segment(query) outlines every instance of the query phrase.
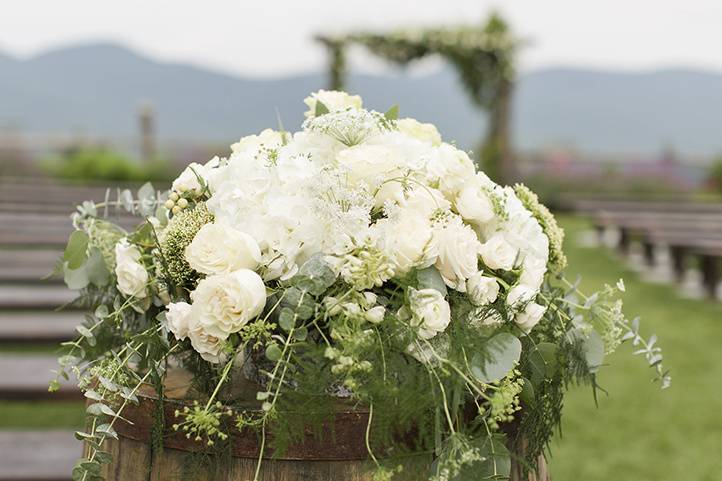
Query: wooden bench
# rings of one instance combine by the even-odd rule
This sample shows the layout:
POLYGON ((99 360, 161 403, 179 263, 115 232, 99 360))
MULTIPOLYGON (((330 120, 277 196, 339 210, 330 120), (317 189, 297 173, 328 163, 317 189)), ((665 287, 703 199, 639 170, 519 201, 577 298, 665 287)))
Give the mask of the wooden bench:
POLYGON ((614 228, 619 232, 618 248, 624 255, 628 253, 632 242, 637 241, 641 243, 645 261, 650 266, 656 265, 655 250, 659 245, 669 248, 674 275, 680 281, 687 267, 687 257, 694 256, 698 258, 704 287, 709 296, 715 297, 720 277, 719 263, 722 256, 722 203, 706 203, 685 201, 675 202, 655 201, 651 202, 609 200, 579 200, 576 205, 576 210, 591 216, 596 229, 601 237, 607 229, 614 228))
POLYGON ((27 431, 13 430, 11 431, 0 431, 0 481, 70 481, 74 463, 80 458, 82 451, 82 445, 75 440, 73 432, 65 430, 39 431, 27 431))

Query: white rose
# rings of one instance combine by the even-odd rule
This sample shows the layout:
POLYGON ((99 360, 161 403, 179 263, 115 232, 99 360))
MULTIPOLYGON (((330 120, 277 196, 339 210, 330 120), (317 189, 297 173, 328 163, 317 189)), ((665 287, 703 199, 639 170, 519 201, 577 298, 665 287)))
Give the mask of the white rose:
POLYGON ((484 223, 491 221, 495 216, 493 204, 488 195, 484 190, 480 182, 473 180, 465 185, 459 193, 455 201, 455 206, 457 211, 463 218, 473 222, 484 223))
POLYGON ((222 361, 221 350, 223 349, 227 335, 220 337, 210 334, 200 322, 196 319, 191 318, 188 334, 193 349, 199 353, 204 360, 213 363, 218 363, 222 361))
POLYGON ((438 246, 438 257, 435 264, 447 286, 463 293, 466 289, 466 280, 478 271, 478 256, 481 245, 476 234, 470 226, 464 224, 458 216, 454 216, 435 228, 434 237, 438 246))
POLYGON ((433 124, 427 123, 422 123, 412 118, 406 118, 396 121, 397 128, 403 133, 418 140, 431 143, 432 145, 437 146, 441 144, 442 139, 437 129, 433 124))
POLYGON ((256 269, 261 260, 261 252, 259 246, 251 236, 232 227, 217 222, 204 225, 198 232, 191 243, 184 249, 185 258, 193 269, 204 274, 218 274, 231 272, 240 269, 256 269))
POLYGON ((166 326, 169 331, 172 332, 177 340, 183 340, 188 337, 191 320, 191 316, 192 306, 185 302, 169 303, 166 308, 166 326))
POLYGON ((193 303, 193 316, 197 317, 205 333, 225 340, 229 334, 237 332, 247 323, 262 312, 266 301, 266 292, 264 284, 260 276, 252 270, 246 269, 242 269, 229 273, 210 276, 200 281, 191 295, 193 303))
POLYGON ((517 314, 515 318, 515 321, 522 331, 528 334, 541 319, 546 311, 545 307, 533 302, 529 302, 526 307, 525 310, 517 314))
POLYGON ((341 111, 349 108, 358 109, 362 109, 362 98, 357 95, 349 95, 347 92, 339 91, 320 90, 313 93, 308 97, 304 99, 304 102, 310 109, 304 113, 305 117, 314 117, 315 115, 317 102, 320 101, 330 112, 341 111))
POLYGON ((476 173, 473 161, 469 157, 466 153, 449 144, 443 143, 433 151, 431 156, 426 165, 426 169, 431 181, 438 183, 440 189, 448 199, 452 199, 468 181, 474 177, 476 173))
POLYGON ((382 145, 376 145, 360 144, 343 150, 338 153, 337 158, 338 163, 349 171, 349 179, 353 182, 365 181, 370 187, 375 187, 381 182, 401 175, 400 167, 401 159, 396 155, 394 150, 382 145))
POLYGON ((491 269, 511 270, 514 266, 518 253, 517 249, 508 242, 501 233, 497 233, 481 245, 480 253, 485 265, 491 269))
POLYGON ((519 278, 519 283, 524 284, 536 289, 540 288, 543 282, 547 270, 545 261, 527 256, 524 261, 523 265, 523 269, 519 278))
POLYGON ((394 219, 383 219, 378 221, 373 229, 381 232, 379 236, 382 250, 394 264, 396 274, 401 275, 407 273, 411 268, 432 265, 436 259, 437 253, 436 244, 431 223, 428 218, 413 211, 402 210, 394 219))
POLYGON ((470 277, 466 283, 466 288, 470 301, 477 306, 483 306, 492 303, 497 299, 500 288, 499 284, 495 278, 483 276, 481 272, 478 272, 470 277))
POLYGON ((137 246, 129 244, 126 238, 116 244, 115 249, 115 256, 116 264, 115 271, 118 290, 125 295, 143 299, 147 296, 146 287, 149 277, 145 267, 140 263, 141 253, 137 246))
POLYGON ((441 293, 435 289, 430 288, 418 290, 411 288, 409 291, 409 307, 412 324, 418 327, 418 334, 421 339, 430 339, 442 332, 447 328, 450 322, 450 306, 441 293))
POLYGON ((506 304, 511 307, 518 310, 522 308, 525 305, 533 301, 537 295, 538 291, 529 286, 522 284, 518 284, 510 289, 506 298, 506 304))

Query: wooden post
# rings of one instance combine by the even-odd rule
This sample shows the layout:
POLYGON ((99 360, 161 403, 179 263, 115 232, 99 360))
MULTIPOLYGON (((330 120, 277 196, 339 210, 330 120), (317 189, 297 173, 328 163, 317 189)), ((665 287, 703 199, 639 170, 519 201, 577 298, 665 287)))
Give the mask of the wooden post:
POLYGON ((675 279, 678 283, 679 282, 683 281, 686 267, 686 250, 684 247, 677 245, 669 245, 675 279))
POLYGON ((152 108, 149 104, 145 104, 141 109, 139 116, 141 133, 141 157, 143 161, 147 162, 151 161, 155 158, 156 154, 154 113, 152 108))
POLYGON ((700 265, 702 273, 703 285, 707 294, 711 298, 716 298, 716 292, 719 281, 719 259, 717 255, 703 254, 700 257, 700 265))
POLYGON ((631 237, 628 228, 624 227, 620 227, 619 230, 620 235, 619 237, 618 248, 621 253, 625 255, 629 253, 631 242, 631 237))
POLYGON ((655 258, 655 248, 654 243, 648 240, 644 240, 642 244, 645 263, 648 267, 654 267, 656 259, 655 258))

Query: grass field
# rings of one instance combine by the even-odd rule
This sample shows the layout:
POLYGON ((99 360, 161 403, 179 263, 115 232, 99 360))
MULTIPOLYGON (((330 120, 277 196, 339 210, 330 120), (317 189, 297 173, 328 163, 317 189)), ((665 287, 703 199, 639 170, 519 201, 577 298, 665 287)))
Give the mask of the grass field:
POLYGON ((718 302, 684 299, 679 297, 675 286, 644 283, 611 253, 602 249, 580 247, 574 239, 587 225, 578 219, 564 218, 563 223, 567 231, 566 249, 570 259, 571 273, 584 275, 583 285, 588 290, 623 277, 626 283, 625 311, 629 317, 641 316, 643 332, 658 334, 664 353, 666 366, 672 369, 673 386, 664 391, 648 381, 652 374, 641 358, 631 357, 631 346, 623 346, 606 361, 611 365, 600 373, 600 382, 610 395, 600 397, 599 408, 595 408, 590 389, 584 386, 573 389, 566 398, 562 438, 553 445, 551 467, 555 481, 722 481, 722 305, 718 302))
MULTIPOLYGON (((627 286, 625 302, 628 316, 641 316, 644 334, 658 333, 665 356, 665 364, 673 370, 673 386, 661 392, 656 384, 651 383, 652 372, 641 358, 631 356, 631 346, 623 346, 607 361, 611 366, 600 373, 600 382, 609 392, 609 397, 602 395, 596 409, 589 387, 576 387, 567 396, 562 438, 554 443, 550 462, 554 481, 722 481, 722 304, 708 301, 681 299, 674 286, 644 283, 610 252, 603 249, 581 247, 575 241, 581 231, 587 228, 585 221, 569 217, 561 219, 567 230, 567 250, 570 260, 572 279, 578 273, 584 276, 583 284, 589 292, 604 283, 612 283, 623 276, 627 286)), ((78 427, 82 421, 82 406, 77 403, 49 403, 1 402, 0 407, 0 428, 78 427)))

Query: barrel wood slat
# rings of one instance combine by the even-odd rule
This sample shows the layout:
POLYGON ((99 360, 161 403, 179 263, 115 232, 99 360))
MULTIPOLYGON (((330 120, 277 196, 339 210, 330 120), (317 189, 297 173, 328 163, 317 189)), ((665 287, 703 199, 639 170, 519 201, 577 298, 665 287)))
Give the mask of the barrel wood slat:
MULTIPOLYGON (((114 459, 113 463, 103 468, 107 481, 177 481, 189 479, 196 481, 244 481, 254 478, 261 442, 256 432, 230 430, 230 455, 212 459, 203 456, 204 445, 187 439, 182 432, 172 430, 175 410, 183 406, 185 402, 174 399, 164 400, 165 431, 163 451, 153 453, 150 444, 150 432, 157 406, 157 399, 143 394, 139 405, 127 407, 122 416, 133 421, 133 426, 120 420, 114 425, 120 439, 106 441, 114 459)), ((273 448, 267 448, 261 466, 259 479, 265 481, 371 481, 376 465, 368 459, 365 441, 365 433, 369 412, 340 406, 333 423, 324 427, 325 436, 318 438, 310 427, 304 431, 300 442, 291 444, 281 457, 274 458, 273 448)), ((406 457, 396 462, 404 465, 404 470, 398 479, 405 481, 416 481, 427 478, 432 460, 430 453, 406 457)), ((521 468, 516 462, 512 463, 512 481, 549 481, 545 458, 539 457, 539 477, 521 478, 521 468)), ((176 397, 183 397, 186 388, 182 382, 167 389, 166 393, 176 397)), ((273 435, 269 433, 266 440, 267 446, 272 445, 273 435)))

